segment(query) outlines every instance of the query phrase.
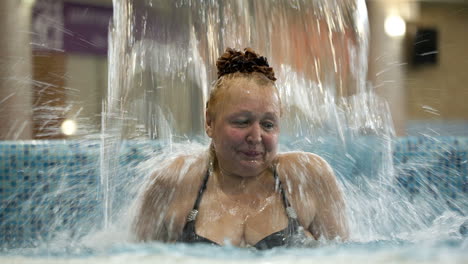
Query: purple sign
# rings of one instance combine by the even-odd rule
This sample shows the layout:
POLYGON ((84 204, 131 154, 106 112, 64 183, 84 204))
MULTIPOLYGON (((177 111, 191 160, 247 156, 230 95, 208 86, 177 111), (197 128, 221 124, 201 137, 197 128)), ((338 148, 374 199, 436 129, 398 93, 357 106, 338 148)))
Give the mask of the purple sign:
POLYGON ((32 22, 31 29, 33 33, 31 37, 32 41, 31 45, 34 50, 48 50, 63 51, 63 2, 54 0, 37 0, 32 13, 32 22))
POLYGON ((107 55, 108 41, 108 28, 110 20, 112 17, 112 8, 59 1, 60 0, 38 0, 35 4, 32 17, 32 41, 33 49, 38 50, 51 50, 74 53, 98 55, 107 55))
POLYGON ((102 55, 107 55, 108 41, 108 31, 109 23, 112 17, 112 7, 107 7, 93 6, 81 4, 65 2, 63 8, 64 26, 65 30, 63 39, 64 43, 64 50, 68 52, 102 55))

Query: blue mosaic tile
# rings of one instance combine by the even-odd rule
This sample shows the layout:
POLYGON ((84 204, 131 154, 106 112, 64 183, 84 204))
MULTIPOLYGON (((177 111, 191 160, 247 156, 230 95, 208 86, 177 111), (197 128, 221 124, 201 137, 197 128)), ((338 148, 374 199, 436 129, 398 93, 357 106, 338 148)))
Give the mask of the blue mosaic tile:
MULTIPOLYGON (((26 141, 24 142, 0 142, 0 245, 34 239, 38 237, 45 239, 58 230, 73 229, 80 221, 97 222, 102 220, 99 212, 103 211, 100 181, 99 177, 101 165, 99 158, 102 150, 99 141, 84 142, 76 141, 26 141)), ((396 171, 394 188, 400 188, 415 197, 424 193, 428 193, 439 199, 444 199, 456 209, 455 200, 468 200, 468 137, 408 137, 396 139, 392 145, 392 156, 396 171)), ((369 137, 364 137, 350 141, 345 146, 338 140, 323 139, 303 146, 304 150, 316 153, 324 157, 335 170, 338 176, 350 179, 364 175, 375 175, 380 165, 378 161, 382 159, 387 142, 381 139, 369 137)), ((156 141, 125 141, 116 146, 109 146, 112 154, 118 157, 115 164, 110 164, 122 177, 117 178, 115 193, 125 191, 125 183, 137 176, 139 164, 149 159, 161 150, 161 145, 156 141)), ((302 144, 304 142, 290 142, 291 146, 302 144)), ((116 203, 124 202, 116 199, 116 203)))
MULTIPOLYGON (((99 216, 103 206, 99 192, 99 172, 100 142, 35 141, 27 142, 0 142, 0 244, 23 241, 27 239, 32 240, 39 237, 44 240, 57 230, 72 230, 74 225, 81 221, 100 222, 99 216), (91 215, 98 219, 90 219, 91 215)), ((120 145, 116 152, 120 157, 118 162, 119 172, 124 172, 126 176, 131 177, 134 172, 129 167, 147 159, 161 147, 157 142, 144 142, 140 143, 130 142, 120 145)))

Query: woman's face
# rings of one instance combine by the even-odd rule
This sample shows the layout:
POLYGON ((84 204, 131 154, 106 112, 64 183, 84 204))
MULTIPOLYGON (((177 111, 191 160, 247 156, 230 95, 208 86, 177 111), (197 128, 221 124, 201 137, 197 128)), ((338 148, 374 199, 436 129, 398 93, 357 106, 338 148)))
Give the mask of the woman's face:
POLYGON ((269 85, 260 85, 254 80, 241 77, 225 82, 226 87, 222 87, 219 96, 218 101, 213 112, 213 116, 207 115, 207 134, 212 140, 220 168, 223 173, 227 173, 243 177, 250 177, 257 176, 270 166, 276 155, 277 149, 279 131, 280 103, 278 96, 275 89, 269 85))

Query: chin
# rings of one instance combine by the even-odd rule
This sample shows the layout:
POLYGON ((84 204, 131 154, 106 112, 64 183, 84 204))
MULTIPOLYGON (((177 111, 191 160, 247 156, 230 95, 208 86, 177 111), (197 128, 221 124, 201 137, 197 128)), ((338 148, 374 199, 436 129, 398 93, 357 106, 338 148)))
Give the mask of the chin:
POLYGON ((242 161, 239 167, 240 167, 242 172, 241 175, 245 175, 247 177, 252 177, 256 176, 264 171, 267 167, 264 161, 242 161))

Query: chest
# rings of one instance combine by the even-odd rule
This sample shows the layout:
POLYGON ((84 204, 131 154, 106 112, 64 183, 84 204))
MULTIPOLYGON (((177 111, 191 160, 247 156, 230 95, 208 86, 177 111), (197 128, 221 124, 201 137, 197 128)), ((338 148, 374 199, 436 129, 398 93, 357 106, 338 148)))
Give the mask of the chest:
POLYGON ((197 234, 220 244, 230 244, 238 246, 254 245, 259 241, 271 234, 284 229, 288 226, 288 219, 285 206, 280 194, 276 193, 264 198, 257 197, 254 195, 250 197, 242 197, 242 199, 236 199, 236 197, 230 197, 216 193, 205 193, 200 205, 195 225, 195 229, 197 234))

